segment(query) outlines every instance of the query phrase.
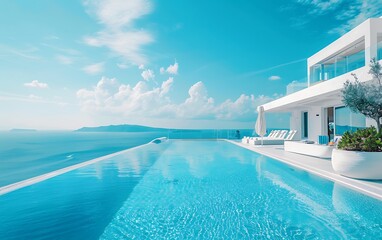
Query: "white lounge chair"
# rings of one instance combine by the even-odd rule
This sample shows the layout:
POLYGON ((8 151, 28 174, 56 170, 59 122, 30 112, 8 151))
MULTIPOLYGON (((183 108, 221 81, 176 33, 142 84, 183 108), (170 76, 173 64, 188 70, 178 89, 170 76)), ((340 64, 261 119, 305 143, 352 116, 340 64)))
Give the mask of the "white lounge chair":
MULTIPOLYGON (((242 143, 246 144, 250 143, 251 140, 253 145, 253 140, 257 138, 256 137, 252 137, 244 136, 241 141, 242 143)), ((272 138, 272 139, 282 131, 280 130, 273 130, 268 134, 269 135, 263 138, 272 138)))
POLYGON ((273 137, 273 135, 274 135, 280 130, 272 130, 268 135, 267 137, 273 137))
POLYGON ((291 130, 285 138, 286 141, 290 141, 294 140, 296 136, 297 130, 291 130))
MULTIPOLYGON (((264 136, 263 139, 280 139, 278 138, 282 137, 282 135, 286 134, 287 130, 273 130, 268 136, 264 136)), ((255 137, 252 139, 261 139, 261 137, 255 137)))
POLYGON ((297 130, 292 130, 288 132, 287 130, 282 130, 279 135, 274 138, 262 138, 264 139, 258 138, 249 141, 249 144, 258 145, 280 145, 284 144, 284 141, 289 141, 294 140, 295 136, 296 136, 297 130))

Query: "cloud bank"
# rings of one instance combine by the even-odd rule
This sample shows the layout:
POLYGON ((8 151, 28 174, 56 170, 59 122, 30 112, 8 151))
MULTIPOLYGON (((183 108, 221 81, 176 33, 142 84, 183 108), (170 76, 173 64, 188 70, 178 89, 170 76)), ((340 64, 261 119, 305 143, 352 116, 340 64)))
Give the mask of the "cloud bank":
POLYGON ((160 86, 150 87, 149 82, 145 81, 140 81, 134 85, 119 83, 117 79, 113 78, 102 77, 97 84, 89 89, 84 88, 77 91, 77 97, 83 111, 93 114, 100 114, 107 113, 126 118, 131 117, 151 117, 164 118, 197 119, 241 120, 252 120, 256 118, 256 107, 280 96, 258 96, 241 94, 236 100, 229 99, 217 104, 213 97, 209 96, 207 88, 202 81, 197 82, 189 88, 187 97, 184 101, 176 103, 169 96, 175 79, 171 77, 161 83, 160 86))

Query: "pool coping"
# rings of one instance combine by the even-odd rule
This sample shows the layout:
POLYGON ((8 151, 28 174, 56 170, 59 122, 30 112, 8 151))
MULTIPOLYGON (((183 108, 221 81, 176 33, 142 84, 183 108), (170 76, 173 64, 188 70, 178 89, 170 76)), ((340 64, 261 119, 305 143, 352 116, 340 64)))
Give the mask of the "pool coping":
POLYGON ((224 140, 228 142, 238 146, 266 156, 277 160, 297 168, 304 170, 313 174, 340 184, 347 187, 379 200, 382 200, 382 181, 371 181, 348 178, 338 174, 332 169, 330 160, 294 153, 284 151, 283 145, 276 145, 258 146, 246 144, 239 142, 226 139, 224 140))
POLYGON ((41 182, 46 180, 63 174, 77 169, 83 167, 99 162, 124 153, 144 147, 150 144, 156 144, 154 143, 149 142, 149 143, 144 144, 123 150, 113 153, 96 158, 83 162, 63 168, 50 172, 34 177, 14 183, 0 187, 0 196, 19 189, 22 188, 41 182))

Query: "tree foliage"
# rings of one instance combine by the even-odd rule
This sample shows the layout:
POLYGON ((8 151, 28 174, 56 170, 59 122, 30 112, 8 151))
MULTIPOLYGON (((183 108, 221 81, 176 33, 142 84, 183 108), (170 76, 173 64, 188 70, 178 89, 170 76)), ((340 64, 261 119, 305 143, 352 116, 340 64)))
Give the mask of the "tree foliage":
POLYGON ((381 133, 381 124, 379 120, 382 116, 382 82, 381 84, 382 76, 382 68, 378 61, 373 59, 370 64, 370 70, 369 72, 377 82, 360 82, 355 74, 352 74, 355 80, 354 82, 349 81, 349 80, 345 82, 344 87, 342 91, 342 100, 345 105, 352 111, 356 113, 360 113, 368 117, 373 119, 377 122, 378 132, 381 133))

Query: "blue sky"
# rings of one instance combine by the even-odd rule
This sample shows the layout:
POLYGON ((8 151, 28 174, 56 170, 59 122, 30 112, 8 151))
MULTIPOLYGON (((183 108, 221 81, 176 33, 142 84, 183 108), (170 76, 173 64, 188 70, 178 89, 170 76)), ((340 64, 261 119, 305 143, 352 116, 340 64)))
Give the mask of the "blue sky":
MULTIPOLYGON (((1 129, 22 128, 51 129, 73 129, 81 127, 124 123, 177 128, 252 128, 256 119, 256 106, 284 95, 287 85, 293 81, 306 81, 306 59, 369 17, 379 17, 382 13, 379 1, 373 0, 366 1, 324 0, 221 1, 217 0, 206 1, 196 0, 184 1, 157 0, 59 1, 41 0, 37 1, 8 0, 0 2, 0 70, 1 86, 0 91, 1 129)), ((267 114, 268 127, 288 127, 288 117, 282 114, 267 114)))

